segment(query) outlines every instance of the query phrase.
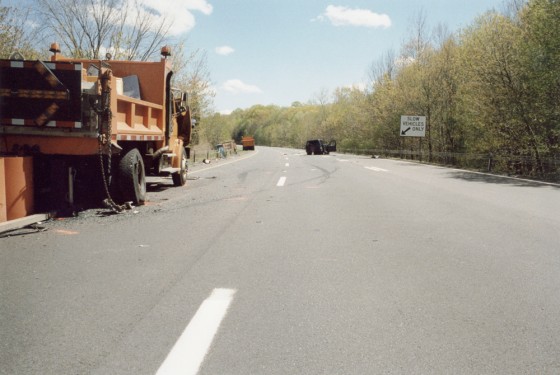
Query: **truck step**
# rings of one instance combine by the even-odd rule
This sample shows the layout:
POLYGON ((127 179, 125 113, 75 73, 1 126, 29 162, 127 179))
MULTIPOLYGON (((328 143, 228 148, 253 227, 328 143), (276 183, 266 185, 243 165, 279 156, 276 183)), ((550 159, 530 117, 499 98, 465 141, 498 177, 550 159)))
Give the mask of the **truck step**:
POLYGON ((175 173, 180 172, 180 168, 176 168, 168 167, 169 168, 164 168, 160 170, 160 173, 166 174, 169 173, 175 173))

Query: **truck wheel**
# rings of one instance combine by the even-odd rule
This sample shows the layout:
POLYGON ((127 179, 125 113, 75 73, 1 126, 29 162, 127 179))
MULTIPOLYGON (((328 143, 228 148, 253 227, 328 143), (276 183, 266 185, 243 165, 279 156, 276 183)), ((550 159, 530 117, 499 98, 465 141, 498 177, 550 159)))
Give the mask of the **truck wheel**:
POLYGON ((173 182, 175 186, 184 186, 187 180, 188 164, 188 160, 186 152, 184 148, 182 148, 182 151, 180 165, 180 171, 176 173, 173 173, 172 176, 173 182))
POLYGON ((139 151, 134 148, 127 152, 119 162, 119 184, 122 196, 125 202, 130 201, 137 205, 143 205, 146 197, 146 180, 144 164, 142 157, 139 151))

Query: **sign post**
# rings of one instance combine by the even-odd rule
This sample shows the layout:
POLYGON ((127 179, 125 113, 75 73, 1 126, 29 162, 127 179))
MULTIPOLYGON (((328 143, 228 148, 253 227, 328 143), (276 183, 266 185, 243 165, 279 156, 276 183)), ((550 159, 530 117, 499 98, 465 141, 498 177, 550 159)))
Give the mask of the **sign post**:
POLYGON ((426 121, 426 116, 410 116, 402 115, 401 120, 400 135, 406 137, 425 137, 426 121))

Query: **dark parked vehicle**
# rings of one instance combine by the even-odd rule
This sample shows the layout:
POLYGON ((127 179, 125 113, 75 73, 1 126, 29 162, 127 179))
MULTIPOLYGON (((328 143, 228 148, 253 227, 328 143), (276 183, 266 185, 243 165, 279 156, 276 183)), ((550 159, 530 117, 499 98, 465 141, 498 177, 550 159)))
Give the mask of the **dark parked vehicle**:
POLYGON ((307 155, 319 155, 328 154, 331 152, 336 152, 336 141, 332 140, 327 144, 318 138, 317 140, 308 140, 305 147, 307 155))

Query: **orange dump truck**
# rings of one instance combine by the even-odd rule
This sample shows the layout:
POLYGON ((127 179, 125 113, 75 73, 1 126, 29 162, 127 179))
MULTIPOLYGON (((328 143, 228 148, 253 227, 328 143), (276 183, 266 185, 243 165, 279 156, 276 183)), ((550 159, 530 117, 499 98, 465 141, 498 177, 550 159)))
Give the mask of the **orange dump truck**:
POLYGON ((253 137, 251 136, 243 136, 242 138, 242 142, 243 150, 254 150, 255 148, 255 141, 253 137))
POLYGON ((68 205, 73 205, 78 197, 99 196, 114 208, 122 208, 122 203, 131 201, 135 204, 143 204, 146 199, 146 175, 171 175, 174 185, 183 186, 187 179, 187 165, 192 126, 187 94, 172 87, 172 73, 169 47, 162 48, 162 59, 157 62, 117 61, 109 60, 95 60, 73 59, 62 57, 58 45, 54 43, 50 50, 53 54, 50 61, 34 61, 19 59, 0 60, 0 156, 33 156, 35 202, 47 209, 50 202, 61 200, 68 205))

